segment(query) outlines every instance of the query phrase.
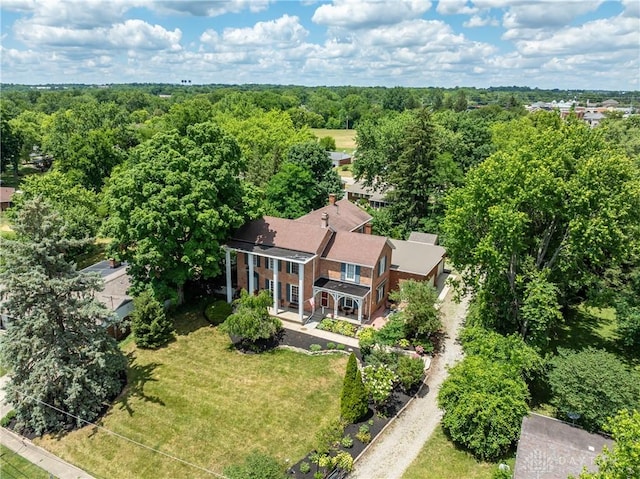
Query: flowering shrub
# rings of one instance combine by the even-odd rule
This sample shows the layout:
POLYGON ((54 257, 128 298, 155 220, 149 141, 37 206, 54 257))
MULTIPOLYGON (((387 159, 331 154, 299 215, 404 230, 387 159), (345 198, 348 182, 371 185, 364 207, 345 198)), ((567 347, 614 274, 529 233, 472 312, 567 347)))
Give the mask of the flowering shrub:
POLYGON ((367 366, 363 369, 363 378, 365 386, 370 395, 375 406, 378 410, 386 404, 390 397, 393 389, 398 377, 394 371, 384 364, 380 364, 376 366, 371 365, 367 366))
POLYGON ((356 336, 357 328, 354 324, 341 320, 336 320, 325 318, 318 324, 317 329, 328 331, 343 335, 345 336, 354 337, 356 336))

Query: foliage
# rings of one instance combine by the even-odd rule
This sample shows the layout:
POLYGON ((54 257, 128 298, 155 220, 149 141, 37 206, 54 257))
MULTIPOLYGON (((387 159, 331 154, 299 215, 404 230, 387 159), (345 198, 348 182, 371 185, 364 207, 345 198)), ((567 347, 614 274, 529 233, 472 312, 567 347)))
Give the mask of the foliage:
POLYGON ((478 356, 469 356, 450 369, 448 377, 443 383, 438 395, 438 405, 444 412, 442 423, 444 429, 454 442, 463 446, 478 458, 485 460, 494 460, 503 456, 518 438, 522 419, 528 410, 527 401, 529 395, 526 384, 522 378, 513 374, 504 364, 486 360, 478 356))
POLYGON ((224 300, 218 300, 208 305, 205 310, 205 315, 208 321, 214 325, 218 325, 224 322, 227 318, 232 312, 232 306, 224 300))
POLYGON ((320 138, 318 143, 323 150, 326 151, 335 151, 336 149, 336 142, 334 138, 330 136, 327 136, 320 138))
POLYGON ((336 448, 340 441, 344 432, 344 424, 340 418, 329 422, 326 426, 319 430, 315 437, 316 449, 318 453, 325 454, 336 448))
POLYGON ((464 328, 460 334, 459 339, 467 356, 478 356, 489 362, 499 362, 506 368, 512 369, 514 374, 523 376, 524 379, 531 379, 533 375, 542 371, 543 367, 543 360, 535 349, 525 343, 519 335, 515 334, 504 336, 496 332, 479 327, 469 327, 464 328))
POLYGON ((391 292, 390 297, 391 299, 404 305, 402 312, 402 316, 404 320, 405 337, 410 338, 420 338, 425 339, 435 332, 441 329, 442 325, 441 314, 437 307, 438 299, 437 291, 427 282, 411 280, 401 281, 399 290, 391 292))
POLYGON ((484 325, 503 333, 519 332, 521 336, 534 345, 546 346, 550 330, 560 320, 559 306, 576 303, 596 280, 604 267, 619 264, 629 253, 628 245, 638 234, 637 212, 640 208, 639 168, 629 158, 609 147, 598 132, 574 120, 564 121, 554 114, 537 114, 494 127, 496 152, 467 174, 465 185, 452 193, 447 200, 447 213, 444 225, 448 257, 461 272, 466 284, 475 295, 484 325))
POLYGON ((3 416, 0 420, 0 427, 8 427, 13 419, 15 419, 16 415, 16 411, 12 409, 10 411, 3 416))
POLYGON ((248 456, 242 464, 229 466, 224 469, 224 475, 230 479, 284 479, 287 477, 283 467, 278 460, 268 455, 255 450, 248 456))
POLYGON ((363 378, 365 386, 378 412, 385 407, 390 398, 395 384, 398 378, 394 371, 384 364, 375 366, 371 365, 367 366, 363 369, 363 378))
POLYGON ((311 344, 309 347, 310 351, 313 352, 318 352, 322 350, 322 346, 319 344, 311 344))
POLYGON ((562 349, 558 350, 558 356, 551 360, 552 368, 547 376, 553 393, 551 403, 556 407, 559 418, 565 419, 568 413, 576 413, 580 415, 576 422, 589 431, 597 431, 602 429, 608 417, 612 417, 621 409, 632 409, 640 407, 640 379, 637 372, 631 371, 614 355, 606 351, 587 348, 579 352, 562 349))
POLYGON ((0 172, 6 171, 7 166, 11 165, 16 176, 17 174, 21 151, 23 144, 23 138, 19 130, 11 125, 4 111, 0 109, 0 172))
POLYGON ((354 464, 354 460, 350 453, 343 451, 339 451, 334 458, 334 463, 337 468, 346 472, 352 472, 354 464))
POLYGON ((313 191, 315 195, 312 201, 312 209, 320 208, 326 204, 329 194, 335 194, 337 200, 343 197, 343 189, 341 180, 338 174, 333 168, 332 162, 325 150, 319 143, 312 141, 304 143, 293 145, 290 149, 287 156, 287 161, 308 168, 311 172, 314 184, 310 191, 313 191))
POLYGON ((309 471, 310 473, 311 468, 310 464, 307 462, 304 462, 300 463, 299 469, 302 474, 307 474, 309 471))
POLYGON ((305 215, 313 209, 313 203, 315 196, 314 188, 316 184, 308 167, 292 163, 285 163, 282 167, 280 171, 271 178, 265 188, 265 198, 267 206, 267 212, 274 216, 292 219, 305 215))
POLYGON ((105 194, 107 207, 110 213, 104 229, 105 235, 112 238, 109 252, 116 257, 128 261, 134 289, 139 291, 149 284, 158 299, 175 298, 182 303, 182 287, 187 279, 215 277, 221 272, 220 263, 223 256, 221 246, 232 231, 244 222, 243 192, 238 177, 242 169, 239 150, 235 141, 226 135, 212 122, 188 127, 186 136, 180 136, 176 131, 158 134, 135 149, 130 162, 114 172, 105 194))
POLYGON ((346 435, 341 439, 340 443, 342 447, 349 448, 353 447, 353 440, 350 435, 346 435))
POLYGON ((8 212, 13 216, 20 210, 25 203, 37 197, 42 197, 64 220, 66 225, 65 236, 71 239, 81 239, 95 237, 100 223, 98 196, 92 191, 88 190, 68 176, 58 171, 54 171, 43 175, 32 175, 25 178, 20 185, 21 195, 14 195, 14 207, 8 212))
POLYGON ((357 332, 357 327, 353 324, 347 321, 325 318, 320 321, 317 327, 317 329, 328 331, 347 336, 351 337, 355 337, 357 332))
POLYGON ((413 358, 402 354, 398 359, 396 373, 398 377, 398 380, 404 391, 408 393, 418 388, 424 377, 424 369, 425 365, 423 360, 420 358, 413 358))
POLYGON ((102 288, 99 277, 77 273, 74 265, 65 261, 64 254, 69 248, 80 243, 64 237, 64 222, 41 198, 25 203, 15 219, 13 226, 18 238, 14 241, 4 240, 0 253, 0 262, 3 266, 0 276, 0 281, 6 288, 3 293, 3 306, 12 320, 7 333, 0 338, 1 363, 11 369, 12 374, 6 390, 8 400, 13 404, 17 414, 18 425, 39 433, 86 425, 83 421, 92 421, 103 411, 104 403, 117 395, 122 387, 127 362, 114 340, 107 335, 106 327, 114 322, 112 313, 94 299, 94 294, 102 288))
POLYGON ((404 313, 397 313, 390 316, 386 324, 379 330, 375 334, 375 342, 381 344, 391 346, 396 345, 401 340, 406 337, 406 333, 404 317, 404 313))
POLYGON ((357 362, 355 355, 351 352, 347 365, 341 396, 341 418, 348 423, 356 423, 368 413, 368 398, 367 391, 363 382, 360 370, 358 369, 357 362))
POLYGON ((372 348, 375 343, 376 330, 372 327, 364 327, 359 330, 357 334, 359 341, 359 347, 363 356, 367 356, 371 351, 372 348))
POLYGON ((232 336, 238 336, 242 338, 243 342, 254 343, 260 340, 268 340, 274 338, 282 329, 282 324, 280 320, 269 315, 268 308, 271 305, 272 299, 268 291, 262 291, 257 295, 251 295, 243 290, 239 299, 234 302, 235 311, 224 322, 221 326, 221 330, 232 336))
POLYGON ((173 322, 165 313, 163 306, 154 297, 152 291, 146 290, 139 294, 134 300, 134 310, 131 320, 131 328, 134 339, 137 346, 145 348, 155 348, 164 345, 173 338, 173 322))
POLYGON ((606 430, 610 432, 615 442, 611 450, 606 447, 602 454, 595 459, 599 471, 592 473, 584 471, 579 477, 583 479, 624 479, 640 477, 640 413, 637 409, 633 411, 621 410, 604 425, 606 430))
POLYGON ((367 429, 366 431, 360 430, 356 433, 355 437, 361 442, 364 444, 368 444, 371 441, 372 437, 370 431, 367 429))

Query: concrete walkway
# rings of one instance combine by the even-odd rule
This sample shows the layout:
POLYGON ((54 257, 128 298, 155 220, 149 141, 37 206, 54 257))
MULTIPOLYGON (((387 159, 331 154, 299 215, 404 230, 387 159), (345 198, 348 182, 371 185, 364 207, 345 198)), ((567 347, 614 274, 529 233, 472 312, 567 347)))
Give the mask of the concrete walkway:
MULTIPOLYGON (((58 479, 94 479, 92 476, 43 449, 35 445, 29 440, 5 428, 0 428, 0 443, 4 446, 41 468, 58 479)), ((0 378, 0 413, 2 418, 12 409, 11 406, 5 403, 5 398, 4 387, 10 377, 6 375, 0 378)), ((2 477, 1 470, 0 477, 2 477)))

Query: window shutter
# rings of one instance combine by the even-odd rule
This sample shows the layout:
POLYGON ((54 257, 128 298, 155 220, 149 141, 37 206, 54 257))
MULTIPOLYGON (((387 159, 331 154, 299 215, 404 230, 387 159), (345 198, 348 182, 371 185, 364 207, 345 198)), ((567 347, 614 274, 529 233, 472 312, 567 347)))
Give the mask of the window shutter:
POLYGON ((247 291, 249 291, 250 285, 250 281, 249 281, 250 279, 249 272, 247 269, 246 274, 247 282, 246 280, 247 291))
POLYGON ((360 266, 356 265, 355 270, 355 282, 359 284, 360 282, 360 266))
POLYGON ((245 265, 249 266, 248 265, 248 253, 244 253, 244 261, 245 265))
POLYGON ((286 271, 289 275, 291 272, 291 262, 287 261, 286 266, 286 271))
POLYGON ((282 299, 282 282, 278 282, 277 287, 277 295, 278 299, 282 299))
POLYGON ((290 300, 290 286, 288 283, 286 286, 286 299, 288 303, 290 300))
POLYGON ((265 278, 265 282, 264 285, 265 283, 264 289, 267 290, 269 289, 269 279, 267 278, 265 278))
POLYGON ((281 271, 282 269, 282 260, 277 260, 278 262, 278 271, 281 271))
POLYGON ((255 257, 257 258, 256 262, 257 260, 256 266, 259 267, 261 266, 261 257, 259 256, 255 257))
POLYGON ((346 267, 345 263, 341 263, 341 280, 344 281, 345 279, 345 273, 346 267))

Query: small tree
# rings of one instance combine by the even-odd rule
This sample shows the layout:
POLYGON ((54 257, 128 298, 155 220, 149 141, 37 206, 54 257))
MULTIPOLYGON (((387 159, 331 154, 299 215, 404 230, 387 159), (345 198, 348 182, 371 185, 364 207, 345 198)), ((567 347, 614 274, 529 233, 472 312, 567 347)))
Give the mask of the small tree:
POLYGON ((621 408, 634 409, 640 406, 640 379, 637 373, 631 371, 614 355, 606 351, 588 348, 578 352, 561 349, 557 357, 551 361, 552 368, 548 376, 552 394, 551 403, 556 407, 559 417, 564 419, 570 411, 581 415, 576 421, 590 432, 602 429, 608 418, 614 416, 621 408))
POLYGON ((598 467, 598 472, 590 473, 585 471, 580 475, 580 479, 624 479, 640 477, 640 412, 636 410, 631 412, 622 409, 615 417, 610 419, 605 428, 612 436, 615 442, 611 450, 606 447, 603 452, 595 461, 598 467))
POLYGON ((368 399, 367 394, 357 362, 355 355, 351 352, 347 365, 341 396, 341 417, 346 421, 350 423, 356 423, 365 416, 368 410, 368 399))
POLYGON ((429 283, 412 280, 402 281, 399 290, 395 291, 390 294, 391 299, 405 304, 403 312, 403 316, 405 320, 405 328, 406 336, 410 338, 418 338, 425 339, 442 327, 441 315, 439 311, 436 307, 438 300, 437 292, 429 283))
POLYGON ((397 375, 389 367, 384 364, 375 366, 371 365, 364 367, 364 384, 372 399, 377 411, 383 410, 390 398, 393 388, 398 379, 397 375))
POLYGON ((272 299, 268 291, 262 291, 257 295, 250 295, 244 290, 239 299, 235 301, 234 305, 236 309, 234 313, 230 315, 220 327, 221 330, 233 336, 239 336, 244 343, 251 349, 255 349, 257 342, 261 340, 269 340, 274 338, 282 329, 282 324, 280 320, 269 315, 268 308, 271 305, 272 299))
POLYGON ((485 460, 496 460, 506 453, 519 436, 522 419, 528 410, 527 401, 529 394, 526 384, 520 376, 514 374, 512 369, 505 367, 503 363, 489 361, 478 356, 469 356, 452 368, 448 377, 444 382, 438 394, 438 405, 444 412, 442 425, 453 441, 467 448, 478 458, 485 460))
POLYGON ((160 303, 153 295, 152 291, 146 290, 133 300, 135 308, 132 318, 131 326, 135 341, 138 346, 145 348, 153 348, 161 346, 167 343, 172 338, 173 328, 173 322, 166 315, 163 307, 160 303))
POLYGON ((233 465, 229 466, 224 469, 224 475, 230 479, 286 479, 284 468, 278 460, 266 454, 255 451, 248 456, 242 464, 233 465))

